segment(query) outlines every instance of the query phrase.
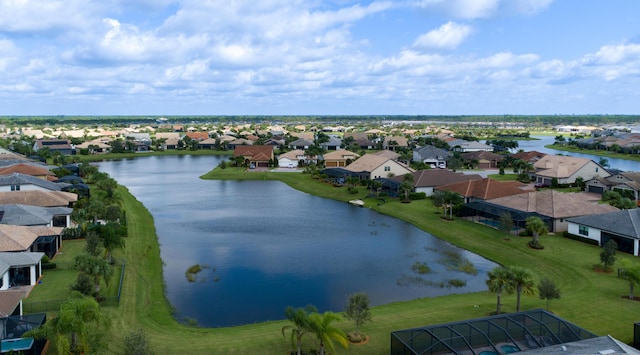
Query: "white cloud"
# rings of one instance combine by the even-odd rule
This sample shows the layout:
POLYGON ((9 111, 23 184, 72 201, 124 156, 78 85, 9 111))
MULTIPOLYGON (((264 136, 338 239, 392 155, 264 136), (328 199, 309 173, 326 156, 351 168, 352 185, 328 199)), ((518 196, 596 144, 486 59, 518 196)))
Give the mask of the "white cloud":
POLYGON ((473 31, 472 27, 452 22, 448 22, 437 29, 426 33, 418 37, 414 42, 413 47, 430 49, 428 48, 443 49, 453 49, 459 46, 473 31))
POLYGON ((0 28, 7 32, 37 32, 45 36, 55 35, 58 32, 52 30, 75 29, 85 27, 90 20, 94 16, 95 6, 81 1, 49 0, 4 0, 0 2, 0 28))
POLYGON ((439 10, 457 18, 466 19, 479 19, 490 18, 502 15, 531 15, 543 10, 549 6, 554 0, 418 0, 413 5, 423 8, 439 10))

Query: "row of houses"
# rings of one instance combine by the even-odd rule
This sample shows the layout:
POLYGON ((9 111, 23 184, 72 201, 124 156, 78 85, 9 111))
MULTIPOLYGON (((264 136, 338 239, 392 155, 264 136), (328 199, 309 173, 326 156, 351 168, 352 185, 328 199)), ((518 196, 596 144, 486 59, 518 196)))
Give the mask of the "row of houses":
POLYGON ((59 180, 46 166, 0 148, 0 338, 3 350, 22 350, 33 354, 44 345, 32 339, 21 339, 21 335, 28 330, 39 326, 46 321, 46 315, 23 315, 22 301, 36 284, 42 275, 42 257, 53 258, 62 246, 62 230, 71 226, 72 207, 79 197, 76 193, 66 191, 70 184, 62 182, 53 182, 59 180), (13 348, 14 344, 21 344, 19 348, 13 348))

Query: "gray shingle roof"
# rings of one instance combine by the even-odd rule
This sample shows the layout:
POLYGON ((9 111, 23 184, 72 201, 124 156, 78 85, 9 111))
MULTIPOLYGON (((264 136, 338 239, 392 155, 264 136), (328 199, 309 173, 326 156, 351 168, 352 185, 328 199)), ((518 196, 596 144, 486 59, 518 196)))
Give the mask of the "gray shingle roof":
POLYGON ((0 220, 0 224, 5 224, 27 226, 46 225, 50 223, 54 216, 61 215, 70 215, 73 209, 64 207, 44 207, 14 204, 8 205, 0 205, 0 210, 3 214, 0 220))
POLYGON ((577 217, 568 219, 566 221, 590 227, 595 228, 615 234, 626 236, 637 239, 640 239, 640 209, 630 209, 610 213, 577 217))
POLYGON ((18 173, 12 173, 12 174, 0 176, 0 186, 17 185, 35 185, 51 191, 61 191, 62 185, 47 181, 34 176, 18 173))

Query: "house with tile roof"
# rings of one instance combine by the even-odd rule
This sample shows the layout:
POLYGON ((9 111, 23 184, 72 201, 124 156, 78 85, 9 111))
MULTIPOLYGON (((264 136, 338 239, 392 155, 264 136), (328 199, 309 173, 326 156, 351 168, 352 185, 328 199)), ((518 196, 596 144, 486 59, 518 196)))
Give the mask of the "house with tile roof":
POLYGON ((493 169, 498 168, 498 166, 504 159, 504 155, 498 154, 488 151, 473 151, 461 154, 463 161, 464 159, 465 164, 474 166, 480 169, 493 169))
POLYGON ((548 154, 535 151, 528 151, 526 152, 520 152, 512 154, 512 158, 517 159, 533 164, 541 159, 548 154))
POLYGON ((11 287, 29 285, 35 285, 38 279, 42 275, 41 264, 41 260, 45 253, 38 252, 22 252, 18 253, 4 252, 0 252, 0 290, 7 290, 11 287))
POLYGON ((47 148, 51 153, 58 152, 63 155, 71 155, 75 154, 75 148, 72 146, 70 141, 65 139, 37 139, 34 143, 33 148, 34 152, 47 148))
POLYGON ((12 173, 8 175, 0 175, 0 191, 17 191, 32 190, 55 191, 61 191, 65 184, 59 184, 41 179, 37 177, 19 173, 12 173))
POLYGON ((301 138, 294 141, 289 144, 289 148, 296 150, 305 150, 309 148, 310 146, 314 145, 313 139, 305 139, 301 138))
POLYGON ((0 205, 0 224, 23 226, 54 227, 71 227, 71 218, 72 208, 62 207, 44 207, 15 204, 10 204, 6 205, 0 205))
POLYGON ((604 178, 596 178, 586 181, 585 182, 585 188, 587 192, 602 194, 607 191, 618 191, 623 197, 627 197, 633 200, 638 201, 640 198, 640 172, 621 172, 604 178))
POLYGON ((549 229, 550 232, 560 232, 567 231, 568 227, 567 219, 574 217, 585 216, 590 216, 618 211, 617 208, 607 204, 601 204, 599 196, 593 194, 581 192, 575 193, 566 193, 549 189, 537 191, 491 199, 487 202, 500 206, 525 212, 534 212, 540 215, 548 217, 551 222, 549 229))
POLYGON ((379 178, 384 178, 412 173, 414 170, 404 164, 403 164, 383 155, 369 154, 365 154, 344 168, 346 170, 364 177, 368 180, 373 180, 379 178))
POLYGON ((535 171, 534 172, 536 183, 551 186, 553 179, 557 180, 558 184, 570 184, 575 183, 576 178, 581 177, 584 182, 595 178, 605 178, 612 175, 602 166, 590 159, 567 156, 554 155, 548 154, 533 164, 535 171))
POLYGON ((207 139, 210 138, 208 132, 187 132, 186 131, 185 136, 190 138, 199 142, 207 139))
POLYGON ((340 167, 344 167, 348 165, 352 162, 358 159, 360 156, 359 154, 351 152, 352 151, 342 149, 342 150, 331 151, 326 153, 322 157, 324 164, 326 168, 340 167))
POLYGON ((452 155, 452 153, 436 147, 431 145, 427 145, 413 150, 413 155, 412 160, 415 162, 421 162, 429 165, 433 168, 443 168, 443 169, 447 167, 447 161, 452 155))
POLYGON ((295 168, 303 164, 318 164, 318 155, 309 155, 303 150, 297 149, 278 155, 278 166, 281 167, 291 168, 295 168))
POLYGON ((274 146, 256 145, 240 145, 235 147, 232 158, 242 157, 244 158, 246 166, 261 167, 269 167, 270 162, 274 161, 274 146))
POLYGON ((489 178, 484 178, 480 179, 476 179, 468 180, 436 187, 435 190, 440 191, 452 191, 457 193, 463 197, 465 203, 468 203, 479 200, 489 200, 502 197, 521 194, 532 191, 534 190, 526 184, 521 183, 517 181, 500 181, 489 178))
POLYGON ((0 192, 0 205, 17 204, 44 207, 71 207, 78 199, 78 195, 72 192, 58 191, 26 190, 19 191, 6 191, 0 192))
POLYGON ((493 151, 493 147, 489 145, 480 142, 472 141, 468 141, 460 139, 451 139, 453 140, 446 141, 449 145, 452 151, 457 151, 462 153, 478 151, 493 151))
POLYGON ((0 224, 0 252, 41 252, 45 254, 50 258, 54 257, 62 245, 62 235, 63 227, 44 227, 22 226, 0 224))
MULTIPOLYGON (((463 174, 444 169, 428 169, 413 172, 414 191, 419 193, 424 192, 427 196, 431 196, 437 187, 448 185, 455 183, 482 179, 481 175, 473 174, 463 174)), ((395 176, 387 179, 380 179, 388 181, 381 181, 383 186, 395 191, 398 192, 405 176, 395 176)))
POLYGON ((41 164, 33 163, 20 163, 2 167, 0 167, 0 175, 8 175, 14 173, 19 173, 32 176, 37 177, 44 180, 51 181, 57 179, 54 173, 41 164))
POLYGON ((618 250, 629 253, 635 256, 640 256, 640 209, 631 209, 629 210, 623 210, 607 213, 576 217, 568 219, 568 233, 581 238, 595 241, 601 247, 610 240, 615 240, 618 250))

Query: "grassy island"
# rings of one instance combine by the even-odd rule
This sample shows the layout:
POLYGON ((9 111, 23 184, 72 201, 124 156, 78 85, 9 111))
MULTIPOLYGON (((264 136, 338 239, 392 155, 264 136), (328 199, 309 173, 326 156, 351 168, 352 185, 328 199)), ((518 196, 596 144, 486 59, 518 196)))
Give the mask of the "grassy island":
MULTIPOLYGON (((315 195, 346 202, 357 197, 365 202, 365 207, 406 221, 434 235, 503 265, 519 265, 530 269, 537 279, 546 277, 555 281, 562 293, 561 299, 551 301, 550 311, 599 335, 609 334, 625 342, 631 341, 640 303, 623 298, 628 292, 628 284, 613 273, 598 273, 593 266, 599 262, 600 248, 549 234, 540 237, 545 250, 532 250, 527 245, 529 238, 512 238, 506 241, 500 231, 464 220, 444 221, 428 199, 406 203, 390 200, 381 205, 377 199, 368 198, 366 189, 362 186, 356 195, 348 193, 346 187, 335 187, 304 174, 265 172, 250 172, 234 168, 218 169, 205 174, 202 179, 253 180, 279 180, 296 189, 315 195)), ((131 195, 125 187, 120 186, 117 191, 121 196, 128 216, 129 234, 123 253, 127 263, 122 297, 120 307, 105 307, 112 320, 108 353, 121 353, 125 335, 143 328, 156 354, 287 354, 292 348, 289 341, 282 336, 281 328, 290 323, 284 320, 224 328, 202 328, 182 324, 173 319, 172 310, 164 295, 162 270, 163 266, 152 216, 144 206, 131 195)), ((372 307, 372 321, 359 329, 371 337, 366 344, 350 346, 349 350, 336 349, 338 354, 389 354, 390 331, 425 325, 486 316, 495 310, 496 296, 488 291, 413 300, 372 307)), ((546 302, 535 295, 522 298, 522 309, 546 308, 546 302)), ((515 311, 515 295, 503 295, 503 310, 507 312, 515 311)), ((352 322, 343 320, 336 325, 347 332, 355 328, 352 322)), ((310 337, 304 340, 303 350, 315 346, 310 337)), ((619 258, 633 258, 625 255, 619 258)))

